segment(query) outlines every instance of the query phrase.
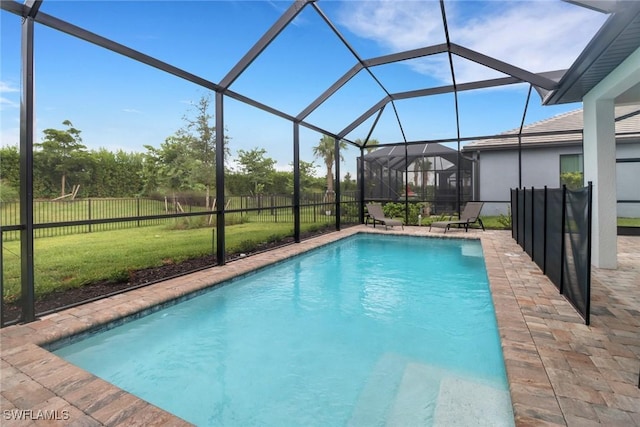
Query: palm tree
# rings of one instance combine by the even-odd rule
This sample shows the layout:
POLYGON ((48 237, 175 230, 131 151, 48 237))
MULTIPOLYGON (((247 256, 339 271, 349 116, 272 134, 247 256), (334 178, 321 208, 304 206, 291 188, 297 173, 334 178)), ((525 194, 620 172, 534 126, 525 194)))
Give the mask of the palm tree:
MULTIPOLYGON (((367 153, 370 153, 376 149, 379 144, 379 140, 375 139, 376 138, 372 138, 367 141, 366 149, 367 153)), ((364 141, 359 138, 354 141, 354 143, 360 146, 364 145, 364 141)))
MULTIPOLYGON (((313 147, 313 152, 314 156, 323 160, 325 164, 327 173, 326 172, 327 186, 326 184, 327 194, 334 194, 334 188, 333 167, 336 159, 335 156, 335 142, 334 138, 324 135, 320 140, 317 146, 313 147)), ((339 145, 341 150, 347 148, 346 142, 340 140, 339 145)), ((340 160, 344 160, 342 154, 340 154, 340 160)))

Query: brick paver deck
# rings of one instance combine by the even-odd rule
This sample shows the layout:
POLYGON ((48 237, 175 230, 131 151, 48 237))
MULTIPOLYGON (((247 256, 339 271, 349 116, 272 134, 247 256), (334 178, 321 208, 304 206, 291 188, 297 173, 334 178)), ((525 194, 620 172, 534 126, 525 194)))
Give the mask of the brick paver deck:
POLYGON ((176 298, 235 276, 358 232, 372 232, 427 235, 451 238, 481 238, 497 317, 515 417, 517 426, 550 425, 587 426, 599 424, 611 426, 640 426, 640 390, 637 385, 640 366, 640 237, 620 237, 618 241, 619 268, 615 270, 592 269, 592 324, 587 327, 571 306, 512 239, 508 231, 452 231, 443 236, 442 230, 427 231, 426 227, 405 227, 405 231, 358 226, 213 268, 139 289, 50 315, 30 324, 7 327, 0 331, 0 407, 1 426, 75 425, 82 426, 107 425, 189 425, 174 416, 60 359, 40 346, 176 298), (58 420, 41 420, 52 417, 58 420))

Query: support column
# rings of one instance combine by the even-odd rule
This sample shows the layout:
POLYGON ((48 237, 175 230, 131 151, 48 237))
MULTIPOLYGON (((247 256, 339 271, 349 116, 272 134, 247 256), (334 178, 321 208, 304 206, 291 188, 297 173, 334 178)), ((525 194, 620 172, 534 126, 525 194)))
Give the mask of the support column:
POLYGON ((640 100, 634 88, 640 83, 640 47, 620 65, 583 97, 585 182, 593 181, 592 252, 592 265, 601 268, 617 268, 617 221, 616 192, 616 160, 614 106, 616 102, 638 103, 640 100))
POLYGON ((224 265, 226 261, 225 228, 225 207, 226 203, 224 189, 224 115, 223 111, 224 95, 216 91, 215 98, 216 145, 216 215, 217 243, 217 249, 216 253, 217 259, 217 265, 224 265))
POLYGON ((300 199, 300 162, 299 139, 299 122, 294 122, 293 125, 293 199, 294 221, 294 241, 300 244, 301 238, 300 199))
POLYGON ((21 302, 22 310, 21 321, 26 322, 31 322, 35 320, 35 291, 34 268, 34 230, 33 207, 33 151, 34 129, 34 100, 35 96, 34 77, 34 17, 37 12, 39 3, 35 3, 28 16, 22 22, 22 82, 23 90, 21 102, 20 141, 20 223, 22 227, 20 231, 21 249, 21 302))
POLYGON ((359 223, 363 225, 365 221, 364 217, 365 199, 365 174, 364 155, 365 149, 362 147, 360 147, 360 157, 358 173, 360 178, 359 181, 359 202, 358 206, 359 212, 359 223))
POLYGON ((616 152, 615 129, 615 112, 613 99, 599 99, 595 97, 585 97, 583 101, 584 127, 584 160, 585 182, 593 181, 592 253, 592 263, 595 267, 617 269, 617 214, 616 191, 616 152))
POLYGON ((334 138, 334 147, 335 169, 335 182, 334 186, 335 204, 335 227, 337 231, 341 230, 341 195, 340 182, 341 184, 340 175, 340 161, 341 157, 340 148, 340 141, 338 138, 334 138))

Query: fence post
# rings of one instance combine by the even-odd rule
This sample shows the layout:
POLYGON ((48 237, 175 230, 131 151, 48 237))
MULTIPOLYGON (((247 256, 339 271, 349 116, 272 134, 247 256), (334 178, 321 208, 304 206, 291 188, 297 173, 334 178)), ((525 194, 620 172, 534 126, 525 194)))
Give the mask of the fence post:
POLYGON ((561 257, 560 272, 560 294, 563 294, 564 278, 565 251, 565 233, 566 201, 566 184, 563 184, 562 189, 562 209, 561 232, 561 257))
POLYGON ((544 215, 543 219, 544 223, 543 242, 543 273, 546 274, 546 262, 547 256, 546 247, 546 243, 548 232, 548 227, 547 204, 547 187, 545 184, 544 189, 544 204, 543 209, 544 215))
POLYGON ((520 198, 519 193, 520 189, 516 187, 516 199, 514 204, 516 208, 512 210, 511 214, 513 217, 512 225, 516 228, 513 229, 516 231, 516 242, 520 243, 520 223, 519 225, 520 217, 520 213, 518 212, 520 209, 520 198))
MULTIPOLYGON (((4 298, 3 285, 4 279, 3 256, 3 249, 1 246, 0 249, 0 328, 4 326, 4 317, 3 312, 4 298)), ((4 239, 4 233, 0 229, 0 246, 4 239)))
MULTIPOLYGON (((587 226, 587 258, 586 267, 588 270, 587 278, 586 295, 586 301, 585 318, 587 327, 590 323, 590 303, 591 275, 590 271, 591 267, 591 251, 592 229, 592 181, 588 181, 588 186, 587 226)), ((640 388, 640 376, 639 381, 638 387, 640 388)))
POLYGON ((515 218, 515 211, 514 196, 515 190, 512 188, 510 188, 510 202, 508 210, 509 215, 510 213, 512 239, 513 237, 514 239, 516 234, 515 230, 515 226, 516 222, 514 216, 515 218))
POLYGON ((531 188, 531 241, 532 239, 531 246, 531 255, 532 261, 536 262, 535 261, 535 190, 533 186, 531 188))
POLYGON ((522 214, 523 226, 522 247, 523 251, 525 251, 526 245, 526 226, 527 228, 526 214, 527 210, 526 209, 526 187, 521 190, 523 191, 522 204, 522 208, 523 216, 522 214))
MULTIPOLYGON (((90 222, 92 219, 92 199, 90 198, 88 198, 88 218, 90 222)), ((93 224, 89 223, 88 228, 89 233, 93 232, 92 231, 92 225, 93 224)))
MULTIPOLYGON (((136 209, 138 219, 140 216, 140 196, 136 197, 136 209)), ((140 227, 140 219, 139 219, 137 221, 137 227, 140 227)))

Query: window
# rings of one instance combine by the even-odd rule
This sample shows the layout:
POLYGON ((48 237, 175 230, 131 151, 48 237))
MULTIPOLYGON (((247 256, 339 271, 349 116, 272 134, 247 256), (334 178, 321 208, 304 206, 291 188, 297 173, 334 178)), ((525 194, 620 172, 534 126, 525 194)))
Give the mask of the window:
POLYGON ((570 155, 560 155, 560 186, 565 185, 570 189, 576 189, 584 186, 583 181, 584 174, 583 171, 583 154, 572 154, 570 155))

